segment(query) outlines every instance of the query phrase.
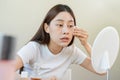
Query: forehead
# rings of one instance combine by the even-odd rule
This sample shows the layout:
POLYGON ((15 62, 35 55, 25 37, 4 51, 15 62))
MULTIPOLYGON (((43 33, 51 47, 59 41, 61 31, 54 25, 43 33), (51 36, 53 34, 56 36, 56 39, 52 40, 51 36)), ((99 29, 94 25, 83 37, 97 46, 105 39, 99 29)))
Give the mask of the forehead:
POLYGON ((74 20, 72 16, 71 17, 70 13, 66 12, 61 12, 57 15, 56 16, 53 20, 54 21, 63 21, 70 22, 74 22, 74 20))

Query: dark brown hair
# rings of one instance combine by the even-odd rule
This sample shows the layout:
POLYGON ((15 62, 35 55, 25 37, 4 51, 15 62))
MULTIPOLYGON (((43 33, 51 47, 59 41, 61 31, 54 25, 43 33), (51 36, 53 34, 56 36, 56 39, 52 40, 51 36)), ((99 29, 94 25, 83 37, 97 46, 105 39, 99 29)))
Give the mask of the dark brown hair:
MULTIPOLYGON (((50 40, 50 38, 49 34, 45 32, 44 27, 44 23, 47 23, 49 26, 50 23, 56 16, 57 15, 61 12, 67 11, 65 12, 67 12, 73 17, 74 21, 74 25, 76 25, 76 22, 74 14, 70 7, 66 5, 61 4, 57 4, 59 5, 56 5, 52 8, 51 8, 45 17, 41 25, 40 26, 40 27, 37 32, 34 36, 30 41, 35 41, 41 44, 49 44, 50 40)), ((72 44, 74 40, 74 35, 71 41, 68 46, 72 44)))

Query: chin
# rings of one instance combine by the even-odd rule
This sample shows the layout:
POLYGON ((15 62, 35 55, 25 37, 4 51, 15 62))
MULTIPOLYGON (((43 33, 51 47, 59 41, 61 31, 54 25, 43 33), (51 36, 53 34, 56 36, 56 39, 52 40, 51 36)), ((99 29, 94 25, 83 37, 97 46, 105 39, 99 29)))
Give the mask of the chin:
POLYGON ((63 47, 67 47, 69 45, 67 44, 63 43, 65 44, 59 44, 63 47))
POLYGON ((69 45, 63 45, 65 46, 61 46, 63 47, 67 47, 69 45))

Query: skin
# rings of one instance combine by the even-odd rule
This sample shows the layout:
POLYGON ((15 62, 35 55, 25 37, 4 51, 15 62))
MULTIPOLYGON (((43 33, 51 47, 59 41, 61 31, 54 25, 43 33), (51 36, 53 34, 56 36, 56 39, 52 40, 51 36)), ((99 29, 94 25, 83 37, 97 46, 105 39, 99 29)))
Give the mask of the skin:
POLYGON ((74 26, 74 22, 72 17, 69 13, 65 12, 63 12, 59 13, 51 22, 50 25, 47 25, 45 22, 45 31, 50 34, 50 44, 49 42, 48 47, 53 54, 58 54, 62 49, 62 48, 67 46, 71 41, 73 36, 74 26))
MULTIPOLYGON (((77 37, 80 41, 81 43, 85 48, 89 54, 90 56, 91 52, 91 47, 87 41, 88 37, 88 35, 87 31, 86 31, 75 26, 74 25, 73 17, 67 12, 63 12, 59 13, 51 22, 50 25, 47 25, 45 22, 45 31, 50 34, 51 38, 50 36, 51 41, 50 39, 50 44, 48 44, 48 47, 50 51, 54 54, 58 54, 62 49, 64 47, 68 45, 71 41, 73 36, 77 37), (65 39, 61 40, 61 38, 67 38, 69 39, 65 39)), ((90 57, 87 57, 84 61, 80 66, 84 67, 85 68, 90 71, 95 73, 97 74, 99 73, 96 73, 92 66, 90 57)))
MULTIPOLYGON (((50 43, 48 45, 49 50, 55 55, 57 54, 65 47, 71 42, 73 36, 77 37, 80 41, 81 43, 89 54, 90 56, 91 54, 91 47, 89 43, 87 42, 88 36, 88 35, 87 31, 86 31, 75 26, 74 25, 74 21, 72 16, 67 12, 60 12, 50 23, 48 26, 45 22, 44 24, 44 28, 47 33, 49 33, 50 37, 50 43)), ((81 66, 90 71, 100 75, 104 75, 102 74, 96 73, 92 66, 90 57, 87 57, 84 61, 80 66, 81 66)), ((16 70, 20 69, 23 65, 23 63, 20 57, 18 56, 17 55, 16 62, 16 70)), ((50 78, 46 80, 56 80, 56 78, 54 77, 52 77, 50 78)))

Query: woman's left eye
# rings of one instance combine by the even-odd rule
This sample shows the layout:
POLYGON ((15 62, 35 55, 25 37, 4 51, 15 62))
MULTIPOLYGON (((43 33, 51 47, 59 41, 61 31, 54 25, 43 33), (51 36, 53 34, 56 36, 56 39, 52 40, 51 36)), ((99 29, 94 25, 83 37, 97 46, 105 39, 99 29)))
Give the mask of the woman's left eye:
POLYGON ((64 25, 60 24, 58 25, 61 27, 64 25))
POLYGON ((75 26, 73 25, 68 25, 69 28, 70 26, 70 28, 75 26))

